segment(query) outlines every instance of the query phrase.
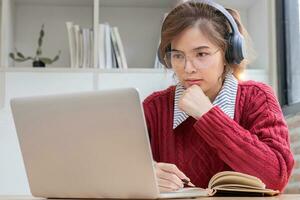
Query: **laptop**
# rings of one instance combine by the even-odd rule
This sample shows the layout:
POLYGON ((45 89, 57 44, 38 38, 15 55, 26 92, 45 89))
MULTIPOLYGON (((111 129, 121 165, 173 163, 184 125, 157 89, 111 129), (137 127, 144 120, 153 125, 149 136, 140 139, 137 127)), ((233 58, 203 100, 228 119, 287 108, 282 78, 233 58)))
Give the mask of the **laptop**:
POLYGON ((201 189, 187 188, 179 191, 167 193, 159 193, 154 168, 150 145, 141 102, 137 90, 133 88, 53 95, 17 98, 11 100, 11 106, 19 142, 32 195, 36 197, 53 198, 110 198, 129 199, 184 198, 201 196, 206 192, 201 189))

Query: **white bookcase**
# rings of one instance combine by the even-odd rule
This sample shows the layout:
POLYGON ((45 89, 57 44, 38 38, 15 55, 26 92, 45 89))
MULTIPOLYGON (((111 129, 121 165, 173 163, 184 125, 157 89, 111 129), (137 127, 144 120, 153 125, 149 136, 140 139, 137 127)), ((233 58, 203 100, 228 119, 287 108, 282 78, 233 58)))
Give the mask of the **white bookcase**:
MULTIPOLYGON (((174 82, 171 72, 160 69, 153 69, 159 39, 161 22, 164 14, 177 3, 177 0, 0 0, 0 83, 0 194, 28 194, 29 190, 27 181, 9 106, 10 99, 14 97, 97 90, 120 87, 137 87, 140 91, 142 100, 153 91, 165 88, 174 82), (123 43, 129 69, 125 70, 117 69, 75 69, 70 67, 69 47, 67 31, 65 21, 71 21, 84 27, 90 27, 97 31, 97 24, 107 22, 111 25, 118 27, 123 43), (52 65, 42 68, 33 68, 31 62, 17 63, 12 61, 8 55, 16 47, 23 53, 28 56, 36 53, 38 34, 42 24, 45 24, 45 34, 43 48, 43 55, 49 57, 55 56, 58 50, 62 51, 60 59, 52 65)), ((274 1, 264 0, 245 0, 241 1, 231 0, 215 0, 225 6, 236 8, 240 11, 243 21, 252 37, 259 56, 256 62, 252 64, 246 74, 246 79, 253 79, 272 84, 276 81, 273 75, 277 73, 270 66, 275 67, 276 63, 275 50, 275 22, 274 1)), ((95 44, 94 54, 98 56, 98 49, 95 44)), ((96 33, 93 41, 97 44, 98 39, 96 33)), ((97 56, 94 56, 97 64, 97 56)))
MULTIPOLYGON (((16 48, 26 55, 34 55, 37 47, 38 34, 42 24, 45 24, 45 34, 43 46, 43 55, 49 57, 54 57, 59 50, 63 51, 58 61, 46 67, 53 68, 70 68, 70 62, 68 36, 65 21, 71 21, 85 28, 93 28, 97 33, 98 24, 107 22, 112 26, 117 26, 123 42, 129 68, 153 68, 160 35, 160 29, 164 13, 168 12, 179 0, 1 0, 1 39, 0 43, 1 57, 1 68, 20 67, 32 67, 31 61, 27 61, 22 63, 15 62, 7 55, 16 48)), ((238 9, 242 15, 242 19, 250 34, 253 38, 254 46, 257 50, 259 56, 256 62, 249 67, 254 68, 264 68, 270 64, 269 57, 269 50, 271 47, 269 36, 270 30, 274 20, 272 13, 274 9, 274 2, 265 0, 258 1, 256 0, 238 1, 230 0, 215 0, 227 7, 232 7, 238 9)), ((97 66, 98 34, 94 34, 94 65, 97 66)))

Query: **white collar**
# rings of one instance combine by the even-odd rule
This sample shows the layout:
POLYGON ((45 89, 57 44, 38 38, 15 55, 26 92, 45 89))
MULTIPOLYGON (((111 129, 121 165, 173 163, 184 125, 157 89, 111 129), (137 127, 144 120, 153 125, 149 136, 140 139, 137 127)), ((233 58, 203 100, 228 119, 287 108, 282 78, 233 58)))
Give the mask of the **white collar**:
MULTIPOLYGON (((235 104, 238 85, 238 81, 237 80, 233 75, 232 73, 228 73, 225 78, 225 80, 222 88, 213 103, 214 106, 219 106, 223 112, 233 119, 234 117, 235 104)), ((173 130, 190 116, 178 108, 178 104, 179 100, 183 93, 185 89, 184 86, 179 83, 178 83, 175 90, 174 107, 173 130)))

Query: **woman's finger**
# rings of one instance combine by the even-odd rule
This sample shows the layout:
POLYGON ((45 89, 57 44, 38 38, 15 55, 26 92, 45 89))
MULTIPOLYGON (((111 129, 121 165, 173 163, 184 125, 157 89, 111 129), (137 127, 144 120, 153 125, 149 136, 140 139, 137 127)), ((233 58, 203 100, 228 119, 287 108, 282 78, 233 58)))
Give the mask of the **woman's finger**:
POLYGON ((167 180, 175 184, 180 188, 183 188, 184 186, 184 185, 181 179, 176 175, 172 173, 166 171, 160 170, 162 169, 157 169, 156 172, 156 176, 159 178, 167 180))
POLYGON ((160 193, 165 192, 173 192, 174 190, 170 188, 161 186, 159 186, 159 191, 160 193))
POLYGON ((163 187, 171 189, 171 191, 174 191, 180 189, 180 187, 172 182, 168 180, 159 178, 158 181, 158 185, 159 187, 163 187))
POLYGON ((187 181, 191 181, 190 180, 183 172, 178 169, 176 165, 167 163, 157 163, 157 167, 158 167, 163 170, 170 173, 174 173, 176 175, 181 179, 186 179, 187 181))

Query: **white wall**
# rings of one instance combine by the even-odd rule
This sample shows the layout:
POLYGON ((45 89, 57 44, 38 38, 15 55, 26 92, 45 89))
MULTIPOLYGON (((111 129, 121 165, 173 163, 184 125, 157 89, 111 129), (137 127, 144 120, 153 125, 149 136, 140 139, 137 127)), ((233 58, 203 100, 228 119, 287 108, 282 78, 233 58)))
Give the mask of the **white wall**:
POLYGON ((257 56, 257 58, 250 66, 251 68, 268 69, 269 69, 269 46, 270 48, 269 40, 269 36, 270 32, 268 22, 268 15, 267 0, 259 0, 248 9, 248 31, 253 40, 254 48, 256 52, 257 56))

